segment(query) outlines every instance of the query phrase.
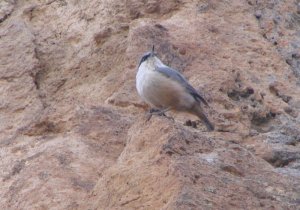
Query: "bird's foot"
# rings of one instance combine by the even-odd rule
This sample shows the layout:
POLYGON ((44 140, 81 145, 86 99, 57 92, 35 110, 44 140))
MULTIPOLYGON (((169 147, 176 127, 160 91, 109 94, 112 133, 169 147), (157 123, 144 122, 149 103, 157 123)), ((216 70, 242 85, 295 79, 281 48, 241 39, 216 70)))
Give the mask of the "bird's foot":
POLYGON ((166 117, 168 119, 170 119, 174 121, 174 120, 173 118, 166 115, 165 112, 169 110, 170 109, 163 109, 163 110, 151 108, 147 114, 147 120, 145 121, 149 121, 151 119, 152 115, 156 115, 166 117))
POLYGON ((162 112, 162 110, 153 108, 152 108, 148 111, 148 112, 152 114, 160 115, 158 114, 162 112))

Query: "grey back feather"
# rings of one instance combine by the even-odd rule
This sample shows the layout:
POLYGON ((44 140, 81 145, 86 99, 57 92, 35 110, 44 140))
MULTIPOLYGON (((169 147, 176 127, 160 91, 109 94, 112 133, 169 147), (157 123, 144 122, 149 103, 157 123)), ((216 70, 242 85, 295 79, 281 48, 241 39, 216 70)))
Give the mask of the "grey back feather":
POLYGON ((166 66, 162 67, 157 65, 155 70, 159 72, 165 76, 169 78, 178 82, 185 87, 188 92, 194 97, 196 101, 200 102, 200 101, 204 103, 207 107, 208 105, 208 104, 204 98, 200 95, 199 94, 187 81, 179 72, 171 68, 166 66))

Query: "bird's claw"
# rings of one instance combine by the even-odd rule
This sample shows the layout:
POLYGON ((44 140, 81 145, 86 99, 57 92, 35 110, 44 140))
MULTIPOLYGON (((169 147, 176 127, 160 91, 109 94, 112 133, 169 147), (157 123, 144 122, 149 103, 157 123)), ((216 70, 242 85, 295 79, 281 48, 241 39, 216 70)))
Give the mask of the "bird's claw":
POLYGON ((174 121, 174 120, 173 118, 168 116, 165 114, 165 110, 162 110, 151 108, 147 114, 147 118, 146 121, 149 121, 151 119, 152 115, 156 115, 161 116, 167 117, 166 118, 174 121))

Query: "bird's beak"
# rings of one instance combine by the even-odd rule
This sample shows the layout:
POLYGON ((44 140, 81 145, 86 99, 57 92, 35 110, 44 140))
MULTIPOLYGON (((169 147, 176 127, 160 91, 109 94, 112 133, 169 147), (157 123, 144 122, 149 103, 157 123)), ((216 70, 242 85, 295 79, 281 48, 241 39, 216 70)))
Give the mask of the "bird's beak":
POLYGON ((152 47, 151 55, 153 58, 154 54, 154 44, 152 47))

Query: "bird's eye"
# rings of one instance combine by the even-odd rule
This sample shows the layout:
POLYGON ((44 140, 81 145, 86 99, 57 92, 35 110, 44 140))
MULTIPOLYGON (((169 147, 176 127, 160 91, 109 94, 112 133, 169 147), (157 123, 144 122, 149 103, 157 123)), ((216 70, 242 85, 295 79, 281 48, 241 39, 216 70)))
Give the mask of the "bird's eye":
POLYGON ((142 62, 144 62, 148 57, 149 56, 145 56, 142 58, 142 62))

